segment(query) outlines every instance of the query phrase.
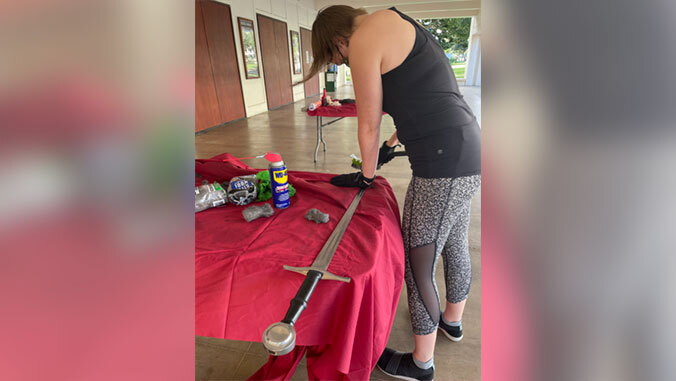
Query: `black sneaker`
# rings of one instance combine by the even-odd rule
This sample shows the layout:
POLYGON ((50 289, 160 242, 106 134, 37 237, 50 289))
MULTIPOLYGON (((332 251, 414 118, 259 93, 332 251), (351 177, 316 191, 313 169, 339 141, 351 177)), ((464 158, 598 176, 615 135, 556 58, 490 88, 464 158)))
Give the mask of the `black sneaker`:
POLYGON ((412 353, 404 353, 395 351, 389 348, 386 348, 377 363, 378 368, 386 374, 395 378, 413 381, 432 381, 434 376, 434 368, 433 366, 428 369, 420 369, 413 361, 412 353))
POLYGON ((459 341, 463 338, 462 325, 458 326, 450 326, 444 323, 443 319, 440 318, 439 325, 439 330, 447 337, 451 340, 455 342, 459 341))

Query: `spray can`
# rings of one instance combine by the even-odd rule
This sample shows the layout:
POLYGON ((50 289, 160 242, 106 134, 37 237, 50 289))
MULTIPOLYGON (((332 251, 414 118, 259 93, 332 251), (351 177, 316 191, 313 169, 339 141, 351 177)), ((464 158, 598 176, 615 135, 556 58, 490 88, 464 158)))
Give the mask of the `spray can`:
POLYGON ((322 105, 322 101, 320 100, 318 100, 308 105, 307 109, 310 111, 314 111, 315 110, 322 105))
POLYGON ((281 160, 279 161, 270 163, 269 167, 270 177, 270 183, 272 192, 273 204, 275 208, 279 208, 281 209, 289 207, 290 203, 290 198, 288 186, 288 181, 287 168, 284 162, 281 160))

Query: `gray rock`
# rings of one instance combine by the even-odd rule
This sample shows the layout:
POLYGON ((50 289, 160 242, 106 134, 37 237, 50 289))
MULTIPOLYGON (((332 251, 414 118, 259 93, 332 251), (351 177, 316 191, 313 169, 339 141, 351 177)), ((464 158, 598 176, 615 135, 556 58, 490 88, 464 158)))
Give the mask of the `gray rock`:
POLYGON ((316 223, 328 223, 329 221, 329 214, 324 213, 314 208, 309 210, 308 211, 305 217, 308 220, 313 221, 316 223))
POLYGON ((242 215, 247 222, 250 222, 258 218, 263 217, 269 217, 273 215, 274 211, 272 207, 269 203, 267 203, 261 206, 252 206, 247 208, 242 211, 242 215))

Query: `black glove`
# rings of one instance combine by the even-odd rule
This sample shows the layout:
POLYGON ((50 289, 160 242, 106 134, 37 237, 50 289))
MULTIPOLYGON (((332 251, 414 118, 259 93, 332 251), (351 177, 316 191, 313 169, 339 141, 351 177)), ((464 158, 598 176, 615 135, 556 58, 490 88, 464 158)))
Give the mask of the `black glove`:
POLYGON ((389 162, 390 161, 395 157, 394 153, 395 149, 398 145, 393 146, 395 147, 390 147, 387 145, 387 141, 385 141, 382 145, 380 149, 379 148, 378 163, 377 161, 378 168, 384 164, 389 162))
POLYGON ((372 187, 375 177, 371 178, 367 178, 363 176, 362 172, 354 172, 356 173, 345 174, 336 176, 330 179, 331 184, 342 187, 354 187, 363 188, 372 187))

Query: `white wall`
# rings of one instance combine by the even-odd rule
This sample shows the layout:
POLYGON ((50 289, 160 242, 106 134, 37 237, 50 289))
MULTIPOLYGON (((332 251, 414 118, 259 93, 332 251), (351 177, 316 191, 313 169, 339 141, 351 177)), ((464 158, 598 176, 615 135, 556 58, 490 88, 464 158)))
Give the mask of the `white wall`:
MULTIPOLYGON (((289 54, 289 66, 292 72, 292 84, 302 79, 303 74, 293 74, 293 61, 288 31, 293 30, 300 33, 299 26, 310 30, 318 11, 314 7, 314 1, 309 0, 215 0, 230 5, 237 57, 246 113, 247 117, 268 111, 260 46, 260 40, 256 14, 261 14, 287 23, 287 35, 289 54), (255 30, 259 64, 261 77, 254 79, 246 79, 241 46, 237 16, 253 20, 255 30)), ((303 84, 293 87, 293 100, 297 101, 304 98, 303 84)), ((322 78, 319 86, 324 86, 322 78)))

